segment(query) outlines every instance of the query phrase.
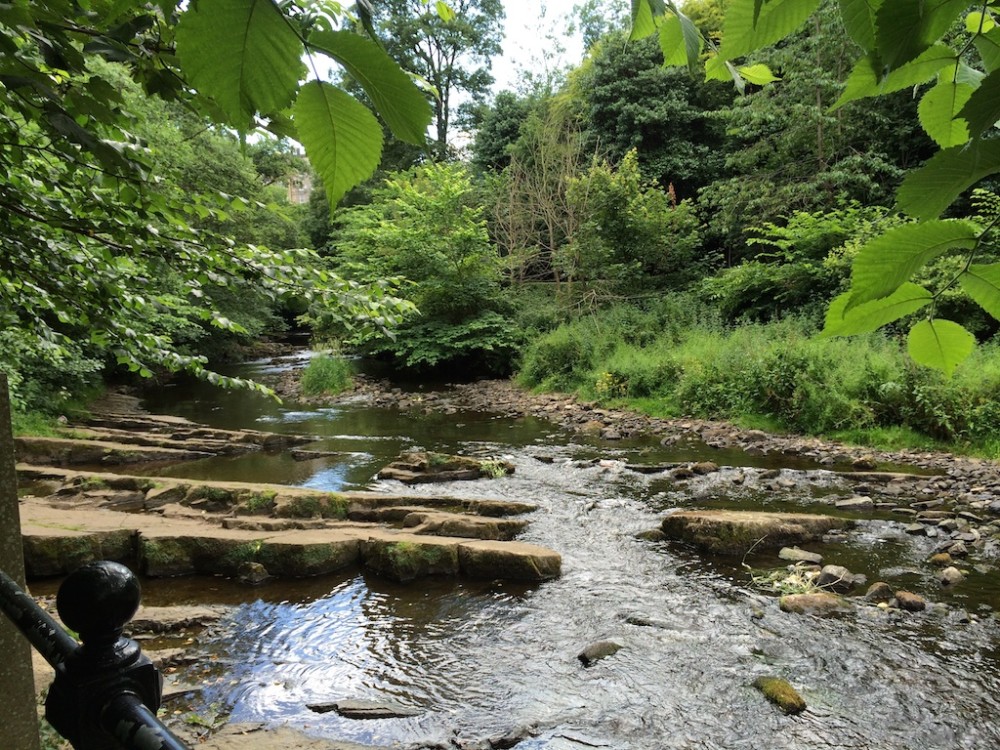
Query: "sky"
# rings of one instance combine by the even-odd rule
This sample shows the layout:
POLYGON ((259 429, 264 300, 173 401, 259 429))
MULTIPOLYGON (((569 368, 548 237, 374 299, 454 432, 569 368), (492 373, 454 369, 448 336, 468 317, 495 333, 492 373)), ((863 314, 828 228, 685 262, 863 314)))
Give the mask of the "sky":
POLYGON ((565 38, 566 20, 577 0, 543 0, 539 3, 528 0, 504 0, 506 12, 505 31, 502 57, 493 59, 492 72, 496 82, 492 90, 514 89, 520 69, 527 69, 539 72, 544 62, 544 52, 553 50, 554 46, 550 33, 558 38, 560 43, 565 49, 557 58, 563 63, 579 63, 583 56, 583 44, 579 33, 573 38, 565 38))

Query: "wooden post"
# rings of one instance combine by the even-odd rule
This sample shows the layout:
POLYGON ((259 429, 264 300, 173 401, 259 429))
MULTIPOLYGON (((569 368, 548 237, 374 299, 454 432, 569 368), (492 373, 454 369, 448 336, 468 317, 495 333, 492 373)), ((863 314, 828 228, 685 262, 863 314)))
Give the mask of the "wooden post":
MULTIPOLYGON (((26 638, 0 613, 0 694, 4 702, 3 721, 0 721, 0 747, 21 750, 38 750, 40 745, 30 646, 26 638)), ((18 503, 10 406, 7 376, 0 370, 0 568, 20 585, 24 586, 24 564, 18 503)))

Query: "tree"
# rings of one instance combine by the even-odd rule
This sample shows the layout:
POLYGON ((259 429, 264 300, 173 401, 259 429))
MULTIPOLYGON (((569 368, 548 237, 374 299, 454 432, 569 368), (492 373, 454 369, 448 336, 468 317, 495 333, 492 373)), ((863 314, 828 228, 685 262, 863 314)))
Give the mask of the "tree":
POLYGON ((449 138, 457 101, 463 96, 471 103, 482 102, 493 80, 489 70, 489 59, 501 52, 502 24, 505 15, 502 0, 454 0, 449 4, 453 12, 443 16, 423 0, 385 0, 374 5, 374 17, 385 48, 400 64, 422 77, 431 88, 434 126, 434 155, 440 161, 450 156, 449 138))
POLYGON ((459 164, 432 163, 392 176, 373 192, 371 204, 344 209, 339 218, 339 230, 332 243, 342 271, 361 281, 399 276, 407 280, 401 291, 421 312, 401 324, 394 340, 364 334, 353 341, 369 353, 387 355, 399 366, 417 370, 463 365, 470 374, 484 371, 509 375, 516 341, 504 314, 508 308, 500 287, 501 264, 487 234, 482 205, 466 168, 459 164))
MULTIPOLYGON (((844 0, 838 5, 845 32, 858 47, 845 89, 834 110, 854 100, 882 97, 907 88, 921 92, 918 116, 922 127, 941 149, 922 166, 906 176, 896 194, 896 207, 914 219, 914 223, 895 227, 863 246, 853 262, 851 288, 832 302, 827 315, 826 336, 867 332, 921 310, 926 316, 909 329, 908 350, 916 362, 950 373, 973 351, 976 338, 959 324, 936 316, 937 300, 957 285, 991 315, 1000 320, 1000 265, 975 263, 982 247, 992 241, 992 225, 983 226, 972 220, 939 218, 965 191, 984 178, 1000 172, 1000 139, 996 139, 997 96, 1000 91, 1000 30, 995 19, 1000 3, 987 0, 970 13, 968 3, 957 0, 880 2, 844 0), (915 272, 931 260, 953 251, 965 257, 960 273, 943 286, 932 291, 909 281, 915 272), (964 29, 955 28, 964 17, 964 29)), ((704 64, 707 77, 732 79, 738 88, 775 79, 763 64, 739 64, 746 57, 791 35, 814 14, 822 1, 730 0, 720 45, 709 40, 710 54, 704 64)), ((666 61, 696 67, 706 41, 674 2, 667 0, 637 0, 633 5, 633 38, 658 34, 666 61)))
POLYGON ((916 121, 916 103, 908 92, 898 92, 874 102, 854 103, 830 112, 843 90, 855 45, 846 36, 836 7, 827 2, 813 15, 807 26, 786 38, 781 45, 762 50, 754 58, 780 74, 781 80, 765 86, 748 87, 746 94, 718 112, 718 125, 725 129, 724 167, 710 186, 701 190, 700 199, 709 227, 709 242, 723 250, 729 265, 754 254, 747 243, 750 227, 798 212, 833 211, 847 200, 886 206, 905 173, 933 154, 933 143, 920 129, 916 121))
POLYGON ((421 143, 431 115, 421 92, 373 40, 351 32, 334 30, 331 16, 313 3, 277 3, 270 0, 171 2, 74 2, 70 0, 0 3, 0 174, 0 235, 5 241, 0 263, 0 321, 34 351, 57 359, 80 345, 147 375, 154 366, 192 371, 219 383, 225 380, 206 370, 204 358, 179 352, 163 318, 206 320, 219 327, 237 330, 232 321, 202 300, 208 285, 235 287, 249 283, 274 299, 293 292, 315 302, 318 316, 338 315, 387 326, 410 306, 388 295, 385 284, 361 288, 330 273, 313 253, 303 250, 284 251, 240 244, 205 227, 247 207, 246 200, 216 193, 173 195, 157 191, 156 158, 133 132, 127 101, 111 77, 89 62, 96 58, 120 62, 145 91, 244 132, 261 124, 282 135, 295 134, 324 180, 332 202, 377 165, 382 133, 373 114, 343 91, 319 79, 304 82, 303 54, 326 55, 357 77, 384 120, 397 136, 421 143), (167 269, 174 282, 168 287, 159 282, 167 269))
POLYGON ((732 101, 730 91, 716 82, 699 81, 683 71, 664 67, 661 49, 651 38, 628 42, 625 32, 614 32, 601 39, 591 50, 591 58, 570 76, 570 93, 579 100, 585 147, 591 151, 600 148, 614 162, 621 161, 630 150, 636 149, 644 176, 666 187, 672 184, 680 198, 693 198, 701 187, 722 171, 724 158, 721 146, 724 134, 722 123, 711 113, 732 101))

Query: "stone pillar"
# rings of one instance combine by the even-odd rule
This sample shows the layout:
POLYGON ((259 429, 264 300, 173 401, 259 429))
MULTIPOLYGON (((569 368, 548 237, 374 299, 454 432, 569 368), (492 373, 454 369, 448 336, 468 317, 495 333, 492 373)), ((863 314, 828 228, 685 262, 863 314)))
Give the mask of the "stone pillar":
MULTIPOLYGON (((0 747, 21 750, 38 750, 40 746, 30 647, 27 641, 5 616, 0 614, 0 695, 3 701, 3 719, 0 723, 0 747)), ((0 568, 20 585, 24 586, 24 565, 17 493, 14 453, 7 376, 0 370, 0 568)))

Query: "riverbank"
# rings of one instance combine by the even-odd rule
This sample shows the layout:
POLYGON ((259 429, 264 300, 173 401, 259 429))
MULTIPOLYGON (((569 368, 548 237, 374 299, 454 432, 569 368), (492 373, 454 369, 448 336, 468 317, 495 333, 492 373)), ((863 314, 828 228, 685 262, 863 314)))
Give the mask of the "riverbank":
POLYGON ((567 394, 534 392, 524 389, 511 380, 482 380, 451 385, 441 389, 406 391, 386 381, 357 376, 352 390, 336 396, 301 396, 296 369, 280 373, 272 384, 279 396, 316 405, 330 405, 360 399, 379 407, 447 413, 471 410, 494 413, 506 417, 530 416, 547 420, 565 430, 607 440, 611 444, 624 439, 652 436, 665 446, 695 440, 712 449, 736 449, 751 455, 782 455, 807 459, 834 469, 869 472, 891 467, 907 466, 935 475, 919 481, 915 491, 925 494, 944 492, 975 495, 978 502, 998 503, 996 510, 1000 514, 1000 462, 936 451, 900 450, 888 451, 801 435, 772 433, 740 427, 728 422, 696 419, 662 419, 623 409, 611 408, 567 394))

